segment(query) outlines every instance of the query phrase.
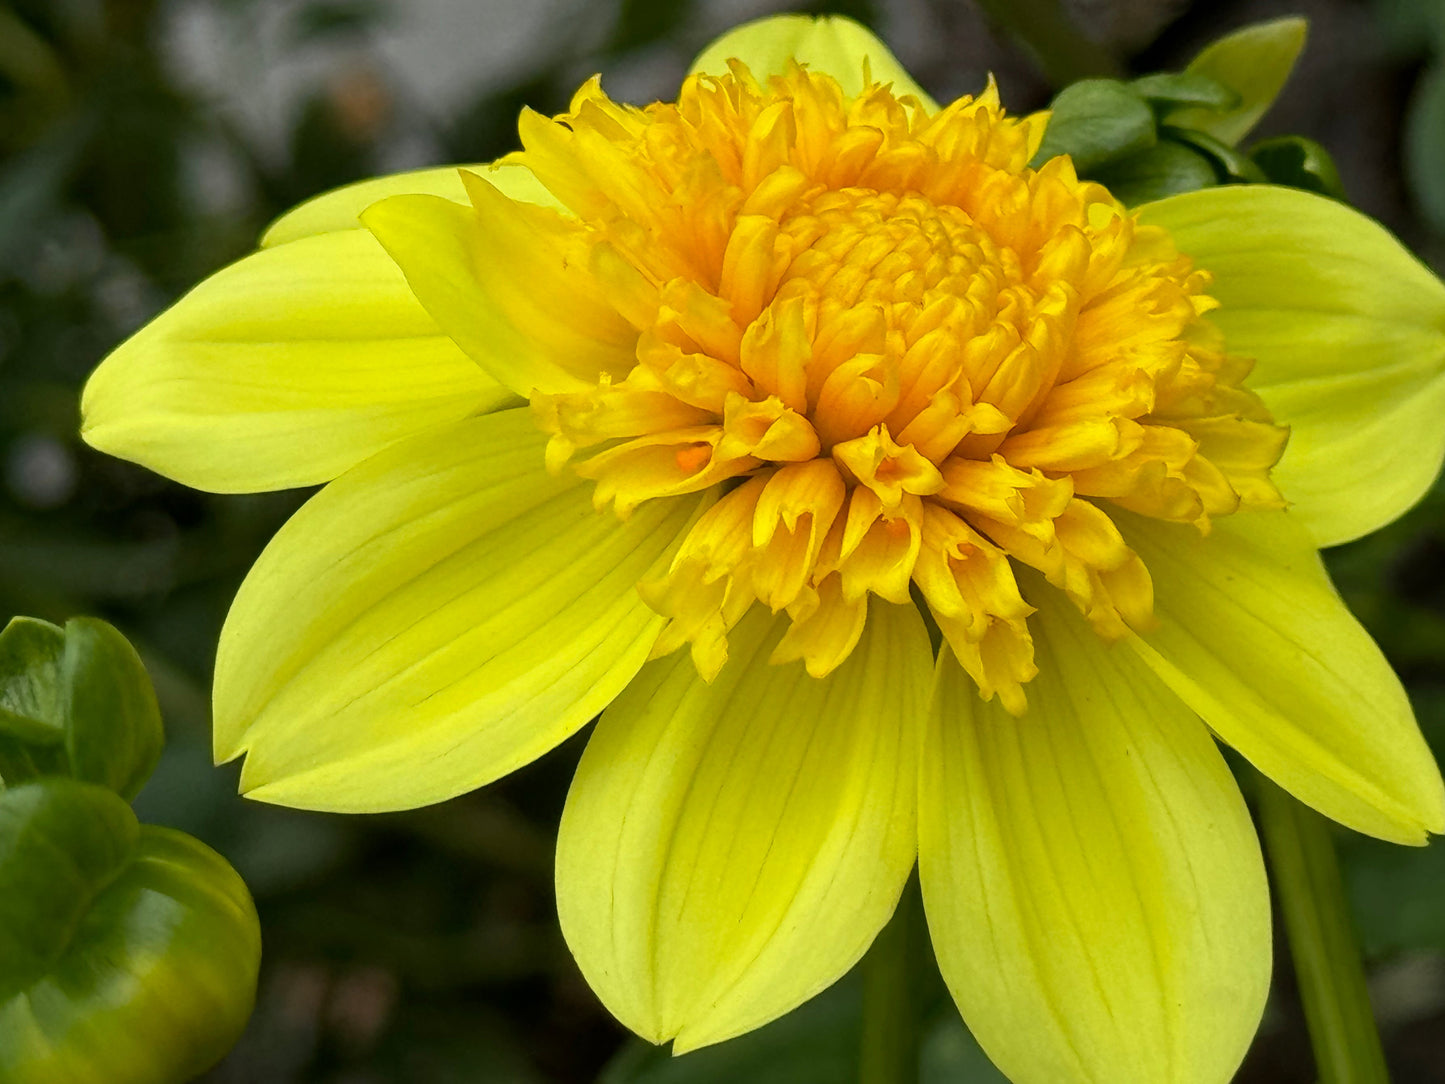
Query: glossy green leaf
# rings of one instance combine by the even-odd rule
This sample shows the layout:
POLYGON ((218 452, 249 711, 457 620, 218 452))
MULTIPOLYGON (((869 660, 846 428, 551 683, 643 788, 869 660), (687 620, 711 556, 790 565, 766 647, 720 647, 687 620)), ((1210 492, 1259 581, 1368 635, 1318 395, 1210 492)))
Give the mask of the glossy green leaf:
POLYGON ((1172 140, 1167 140, 1127 158, 1095 171, 1094 179, 1108 188, 1114 196, 1130 207, 1178 194, 1216 185, 1220 179, 1216 169, 1209 159, 1197 151, 1172 140))
POLYGON ((1193 129, 1165 125, 1161 127, 1161 136, 1180 143, 1195 150, 1212 161, 1225 180, 1243 183, 1265 183, 1267 179, 1260 167, 1250 158, 1230 145, 1205 132, 1193 129))
POLYGON ((1305 42, 1308 25, 1303 18, 1291 17, 1251 25, 1217 40, 1202 51, 1188 66, 1187 73, 1209 77, 1238 94, 1238 103, 1228 108, 1191 105, 1171 111, 1166 118, 1171 125, 1200 130, 1232 146, 1252 129, 1272 104, 1284 85, 1305 42))
POLYGON ((181 1084, 214 1063, 238 1038, 253 1005, 260 946, 257 918, 244 884, 224 860, 196 840, 172 830, 139 826, 127 805, 113 793, 93 785, 57 777, 0 793, 0 1080, 46 1084, 181 1084))
POLYGON ((1037 164, 1061 154, 1069 154, 1079 174, 1087 174, 1101 166, 1133 155, 1154 145, 1157 139, 1154 113, 1141 95, 1127 85, 1115 80, 1091 79, 1072 84, 1057 95, 1050 106, 1050 120, 1039 150, 1033 161, 1037 164))
POLYGON ((1437 63, 1420 79, 1412 99, 1407 116, 1404 146, 1406 173, 1419 208, 1432 227, 1439 231, 1445 231, 1445 63, 1437 63))
POLYGON ((63 664, 67 753, 72 776, 106 786, 129 799, 137 794, 154 768, 164 743, 164 731, 152 684, 143 664, 133 647, 115 628, 96 618, 82 617, 66 622, 63 664))
POLYGON ((64 737, 63 702, 61 692, 60 673, 64 644, 64 631, 50 623, 27 617, 18 617, 11 620, 0 635, 0 734, 28 744, 48 745, 61 743, 64 737))
POLYGON ((1332 157, 1324 147, 1315 141, 1302 136, 1293 135, 1279 137, 1253 144, 1248 155, 1263 172, 1270 183, 1311 191, 1342 201, 1346 198, 1342 182, 1332 157))
POLYGON ((63 708, 59 675, 64 639, 61 628, 32 618, 14 618, 0 634, 0 787, 13 786, 45 774, 65 773, 67 766, 65 761, 63 708))
POLYGON ((1157 107, 1201 106, 1213 109, 1229 109, 1239 104, 1240 98, 1238 93, 1217 80, 1199 72, 1160 72, 1134 79, 1129 85, 1135 92, 1157 107))
POLYGON ((13 785, 42 775, 63 774, 105 786, 127 798, 133 798, 152 772, 164 742, 163 728, 150 679, 133 647, 110 625, 93 617, 72 619, 64 629, 32 618, 15 618, 0 635, 0 781, 13 785))
POLYGON ((10 1000, 39 981, 63 953, 94 896, 116 876, 130 858, 140 829, 128 805, 110 790, 59 778, 9 789, 0 796, 0 1000, 10 1000))

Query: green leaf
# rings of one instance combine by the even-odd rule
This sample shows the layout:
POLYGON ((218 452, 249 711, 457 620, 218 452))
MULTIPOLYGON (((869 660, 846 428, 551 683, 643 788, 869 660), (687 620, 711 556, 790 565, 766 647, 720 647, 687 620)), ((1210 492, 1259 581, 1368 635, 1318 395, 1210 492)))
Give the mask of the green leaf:
POLYGON ((1439 232, 1445 232, 1445 63, 1436 63, 1420 79, 1410 104, 1405 124, 1405 162, 1406 174, 1421 212, 1432 228, 1439 232))
POLYGON ((253 1005, 260 944, 257 917, 244 884, 224 860, 196 840, 173 830, 139 826, 125 802, 105 787, 54 777, 0 793, 0 1080, 89 1084, 181 1084, 214 1063, 238 1037, 253 1005))
POLYGON ((1211 160, 1226 181, 1245 183, 1265 183, 1266 178, 1259 166, 1248 157, 1227 144, 1203 131, 1161 125, 1161 135, 1191 147, 1211 160))
POLYGON ((138 655, 124 637, 109 624, 94 618, 73 618, 64 629, 32 618, 15 618, 0 635, 0 779, 10 786, 43 775, 64 774, 108 787, 128 799, 135 797, 153 769, 165 739, 152 684, 138 655))
POLYGON ((1130 85, 1135 92, 1157 107, 1198 106, 1219 110, 1226 110, 1236 107, 1240 102, 1240 95, 1231 88, 1203 73, 1186 71, 1175 73, 1155 73, 1135 79, 1130 85))
POLYGON ((14 618, 0 634, 0 787, 12 786, 46 774, 65 774, 64 726, 60 674, 64 638, 61 628, 32 618, 14 618))
POLYGON ((44 745, 56 744, 64 740, 63 699, 61 695, 60 669, 64 646, 64 633, 59 627, 34 618, 16 617, 0 633, 0 734, 31 744, 44 745))
POLYGON ((66 748, 74 778, 105 785, 128 799, 135 797, 153 770, 164 742, 164 732, 152 684, 140 658, 126 639, 109 624, 94 618, 82 617, 66 622, 63 679, 65 692, 66 748))
POLYGON ((1303 189, 1343 201, 1346 199, 1342 182, 1332 157, 1326 149, 1315 141, 1302 136, 1292 135, 1266 140, 1251 146, 1249 156, 1263 172, 1270 183, 1303 189))
POLYGON ((1251 25, 1219 39, 1204 49, 1186 68, 1188 74, 1207 76, 1233 91, 1238 97, 1238 103, 1230 107, 1187 106, 1171 111, 1164 120, 1177 127, 1198 129, 1232 146, 1249 132, 1273 103, 1284 85, 1305 42, 1308 25, 1303 18, 1291 17, 1251 25))
POLYGON ((1142 97, 1127 85, 1115 80, 1091 79, 1072 84, 1057 95, 1050 106, 1051 116, 1042 144, 1033 162, 1037 164, 1061 154, 1070 154, 1077 172, 1087 175, 1101 166, 1133 155, 1154 145, 1157 139, 1154 113, 1142 97))
POLYGON ((1171 140, 1166 140, 1138 154, 1097 171, 1094 178, 1128 206, 1135 206, 1169 196, 1219 184, 1220 177, 1208 158, 1193 149, 1171 140))
POLYGON ((96 894, 118 874, 133 852, 140 827, 128 805, 112 792, 99 787, 58 778, 8 789, 0 797, 0 1004, 39 982, 66 950, 72 935, 96 894))

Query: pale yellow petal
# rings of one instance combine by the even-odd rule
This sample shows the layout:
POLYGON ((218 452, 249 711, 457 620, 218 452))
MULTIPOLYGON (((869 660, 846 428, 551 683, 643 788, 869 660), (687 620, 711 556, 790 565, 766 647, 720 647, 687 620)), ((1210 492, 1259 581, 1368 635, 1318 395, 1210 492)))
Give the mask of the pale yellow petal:
POLYGON ((1123 645, 1108 646, 1066 605, 1041 588, 1032 626, 1041 674, 1029 685, 1029 713, 1015 719, 994 702, 985 704, 946 647, 939 663, 920 786, 920 876, 931 935, 942 972, 966 1022, 990 1057, 1015 1084, 1224 1084, 1238 1066, 1258 1025, 1268 988, 1271 957, 1269 901, 1262 860, 1247 809, 1219 752, 1202 724, 1123 645))
POLYGON ((260 243, 265 248, 319 233, 362 228, 359 215, 370 205, 390 196, 405 194, 431 194, 465 205, 467 197, 461 174, 463 169, 482 174, 501 191, 512 199, 549 206, 561 206, 526 166, 510 162, 472 165, 434 167, 363 180, 315 196, 282 215, 265 230, 260 243))
POLYGON ((600 373, 625 374, 635 363, 637 331, 609 306, 586 266, 587 251, 575 225, 554 210, 515 202, 473 173, 464 175, 472 205, 461 205, 434 195, 396 195, 371 206, 361 217, 406 274, 410 287, 441 327, 494 378, 525 397, 535 391, 559 393, 595 388, 600 373))
POLYGON ((1131 641, 1147 664, 1227 742, 1297 798, 1352 829, 1398 842, 1423 843, 1427 832, 1445 831, 1445 792, 1438 769, 1420 733, 1403 688, 1379 650, 1338 597, 1307 534, 1290 512, 1249 512, 1219 519, 1207 538, 1191 528, 1116 512, 1124 537, 1149 568, 1154 580, 1158 629, 1131 641))
POLYGON ((213 275, 116 349, 90 377, 82 397, 83 437, 95 448, 139 463, 196 488, 222 492, 269 490, 325 482, 400 438, 516 401, 512 394, 489 377, 448 339, 414 298, 394 263, 366 231, 353 230, 306 238, 251 255, 213 275))
POLYGON ((784 73, 790 60, 796 60, 813 70, 834 77, 846 95, 857 96, 862 92, 865 60, 873 81, 891 85, 896 96, 912 95, 932 109, 935 105, 883 42, 862 25, 844 16, 777 15, 755 20, 732 29, 711 43, 695 60, 690 71, 713 75, 727 74, 729 59, 741 59, 759 81, 784 73))
POLYGON ((878 603, 854 654, 826 679, 812 679, 798 662, 774 665, 767 662, 787 623, 758 606, 729 634, 730 660, 712 685, 703 684, 686 654, 653 661, 604 714, 587 748, 568 798, 558 841, 558 906, 563 932, 589 983, 619 1020, 653 1042, 674 1039, 677 1052, 724 1040, 770 1021, 828 986, 857 961, 892 912, 915 859, 916 774, 931 655, 922 621, 914 607, 878 603))
POLYGON ((592 509, 591 486, 570 473, 554 478, 542 469, 544 440, 526 410, 510 410, 458 423, 395 446, 349 472, 312 499, 275 537, 244 582, 222 631, 215 683, 215 749, 218 760, 247 752, 241 784, 254 798, 301 807, 353 811, 407 808, 440 801, 501 776, 549 750, 600 711, 641 667, 663 622, 639 599, 634 585, 661 572, 700 499, 649 502, 624 523, 592 509))
POLYGON ((1249 381, 1292 436, 1273 477, 1320 546, 1349 541, 1388 523, 1414 504, 1432 484, 1445 457, 1445 286, 1379 224, 1335 201, 1297 190, 1259 186, 1225 186, 1177 196, 1142 207, 1141 219, 1168 229, 1178 247, 1215 276, 1212 293, 1222 305, 1211 317, 1223 331, 1229 351, 1257 359, 1249 381))

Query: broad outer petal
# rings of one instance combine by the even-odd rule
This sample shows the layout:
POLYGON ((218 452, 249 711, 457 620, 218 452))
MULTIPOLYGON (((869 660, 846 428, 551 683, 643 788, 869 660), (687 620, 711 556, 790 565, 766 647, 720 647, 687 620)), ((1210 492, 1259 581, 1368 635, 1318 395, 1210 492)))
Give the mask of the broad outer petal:
POLYGON ((563 932, 588 981, 617 1018, 654 1043, 675 1038, 675 1053, 717 1042, 767 1023, 830 985, 858 960, 891 914, 914 863, 917 754, 924 716, 931 654, 922 620, 914 608, 875 601, 861 642, 844 664, 823 680, 810 677, 798 661, 773 666, 768 659, 788 623, 758 605, 729 636, 731 658, 713 684, 703 684, 686 652, 652 662, 604 714, 588 746, 569 794, 558 841, 558 903, 563 932))
POLYGON ((588 268, 590 245, 575 222, 558 211, 512 200, 480 175, 467 173, 463 178, 471 203, 466 207, 436 195, 398 195, 370 206, 361 218, 401 268, 413 292, 445 332, 494 378, 526 398, 536 390, 553 393, 594 389, 602 372, 623 376, 636 364, 637 331, 612 308, 588 268))
POLYGON ((985 703, 946 648, 939 661, 920 789, 920 877, 930 930, 942 972, 966 1022, 988 1054, 1014 1084, 1225 1084, 1241 1061, 1260 1019, 1268 989, 1271 959, 1269 900, 1259 844, 1238 788, 1205 727, 1123 645, 1108 646, 1042 584, 1033 628, 1041 673, 1030 686, 1028 714, 1015 719, 994 702, 985 703))
POLYGON ((468 202, 462 175, 463 170, 481 174, 509 198, 546 206, 561 206, 526 167, 519 164, 499 162, 487 164, 433 167, 367 179, 334 189, 311 198, 282 215, 267 228, 260 242, 264 248, 320 233, 362 228, 360 215, 369 206, 387 197, 404 194, 431 194, 462 204, 468 202))
POLYGON ((83 437, 95 448, 141 464, 195 488, 225 493, 270 490, 325 482, 398 439, 515 401, 512 393, 485 374, 437 326, 412 294, 399 270, 368 232, 357 229, 310 236, 253 254, 211 276, 116 349, 91 376, 82 395, 83 437))
POLYGON ((254 798, 308 808, 369 812, 438 802, 501 776, 544 753, 595 716, 642 667, 663 621, 637 597, 636 582, 660 573, 688 522, 707 498, 648 502, 624 522, 593 509, 590 484, 572 474, 550 477, 542 467, 544 439, 525 410, 511 410, 458 423, 392 447, 344 475, 311 500, 283 527, 247 576, 222 631, 215 684, 215 749, 218 760, 247 753, 241 785, 254 798))
POLYGON ((1427 833, 1445 831, 1445 792, 1436 763, 1417 726, 1406 693, 1385 658, 1336 593, 1306 531, 1291 512, 1252 512, 1219 518, 1206 538, 1189 526, 1164 523, 1120 512, 1114 514, 1129 545, 1141 556, 1154 578, 1157 629, 1129 640, 1145 662, 1229 744, 1301 801, 1357 831, 1402 843, 1423 844, 1427 833))

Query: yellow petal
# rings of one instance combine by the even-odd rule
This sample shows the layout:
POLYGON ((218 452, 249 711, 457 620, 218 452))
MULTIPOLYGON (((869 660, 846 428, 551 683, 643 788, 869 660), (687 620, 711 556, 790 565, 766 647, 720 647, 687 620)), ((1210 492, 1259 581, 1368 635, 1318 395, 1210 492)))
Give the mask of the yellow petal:
POLYGON ((1122 646, 1109 647, 1064 604, 1040 590, 1040 612, 1031 620, 1041 673, 1030 686, 1028 715, 1016 719, 995 703, 983 703, 946 647, 939 662, 920 785, 919 830, 920 876, 928 922, 940 967, 966 1022, 990 1057, 1015 1084, 1224 1084, 1239 1064, 1258 1024, 1268 988, 1271 956, 1269 904, 1262 860, 1247 809, 1219 752, 1201 723, 1122 646))
POLYGON ((842 16, 777 15, 744 24, 720 36, 697 57, 689 71, 711 75, 727 74, 729 59, 741 59, 761 83, 770 76, 784 74, 791 59, 835 78, 847 96, 857 97, 864 89, 863 74, 865 60, 874 82, 892 85, 895 96, 912 95, 931 109, 937 107, 885 45, 861 24, 842 16))
POLYGON ((255 253, 211 276, 115 350, 92 375, 82 396, 83 436, 95 448, 144 465, 195 488, 224 492, 269 490, 324 482, 400 438, 514 401, 511 393, 489 378, 444 335, 412 295, 398 269, 369 233, 352 230, 311 237, 255 253))
POLYGON ((1438 768, 1418 729, 1402 686, 1375 644, 1340 601, 1306 532, 1289 512, 1251 512, 1218 519, 1209 536, 1201 538, 1195 529, 1116 512, 1124 537, 1154 575, 1157 630, 1131 641, 1149 666, 1227 742, 1297 798, 1352 829, 1401 843, 1424 843, 1426 832, 1445 831, 1445 793, 1438 768))
POLYGON ((370 205, 390 196, 404 194, 431 194, 465 205, 467 197, 461 174, 463 169, 484 174, 489 181, 510 198, 546 206, 561 207, 557 201, 526 167, 519 164, 492 164, 434 167, 364 180, 323 193, 308 200, 284 214, 270 225, 262 236, 260 245, 269 247, 319 233, 361 228, 360 215, 370 205))
POLYGON ((215 683, 215 751, 219 761, 247 752, 241 786, 255 798, 300 807, 355 811, 407 808, 444 800, 505 774, 550 749, 600 711, 641 667, 663 622, 637 597, 635 583, 660 573, 700 499, 651 502, 625 523, 593 511, 589 484, 570 473, 554 478, 543 469, 544 438, 523 409, 466 420, 398 445, 355 468, 317 495, 281 530, 246 578, 222 631, 215 683))
POLYGON ((1177 196, 1140 208, 1143 221, 1168 228, 1177 246, 1216 276, 1211 293, 1222 305, 1211 317, 1223 331, 1229 351, 1258 360, 1249 382, 1292 435, 1273 478, 1322 547, 1354 539, 1396 519, 1428 490, 1445 459, 1445 427, 1438 422, 1445 409, 1445 286, 1380 225, 1337 202, 1296 190, 1258 186, 1225 186, 1177 196))
POLYGON ((553 210, 513 201, 476 174, 464 174, 471 207, 432 195, 397 195, 370 206, 361 218, 402 269, 413 292, 446 332, 492 376, 524 397, 537 390, 554 394, 594 389, 601 372, 624 376, 635 362, 637 333, 607 302, 587 268, 587 250, 579 227, 553 210))
POLYGON ((675 1053, 714 1043, 762 1025, 824 989, 857 961, 892 912, 914 862, 917 752, 925 706, 930 650, 921 618, 913 607, 878 603, 856 651, 826 679, 810 678, 799 663, 768 664, 787 622, 757 607, 730 633, 730 659, 712 685, 702 683, 686 655, 653 661, 604 714, 578 769, 562 819, 557 854, 558 906, 563 932, 587 980, 618 1019, 653 1042, 675 1038, 675 1053))

